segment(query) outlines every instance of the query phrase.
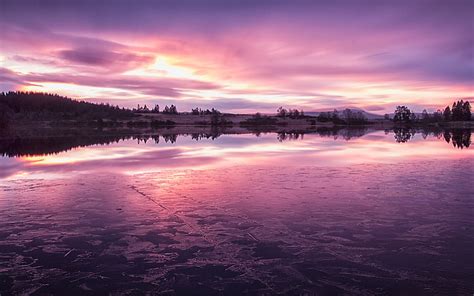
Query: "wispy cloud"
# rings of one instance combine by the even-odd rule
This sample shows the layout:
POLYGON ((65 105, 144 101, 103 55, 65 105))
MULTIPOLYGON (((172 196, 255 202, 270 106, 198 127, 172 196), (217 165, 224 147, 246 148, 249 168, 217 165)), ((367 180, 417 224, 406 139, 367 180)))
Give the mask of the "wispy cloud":
POLYGON ((371 108, 380 113, 388 111, 398 102, 406 102, 414 105, 441 106, 456 97, 472 97, 474 80, 472 0, 436 1, 291 1, 219 1, 213 0, 179 1, 61 1, 3 0, 0 14, 1 64, 4 69, 1 90, 20 88, 63 92, 73 97, 87 93, 89 87, 91 97, 104 100, 118 99, 109 94, 119 94, 121 101, 164 99, 170 102, 196 101, 204 104, 211 102, 218 108, 231 110, 255 109, 263 112, 282 104, 297 105, 309 110, 346 105, 371 108))

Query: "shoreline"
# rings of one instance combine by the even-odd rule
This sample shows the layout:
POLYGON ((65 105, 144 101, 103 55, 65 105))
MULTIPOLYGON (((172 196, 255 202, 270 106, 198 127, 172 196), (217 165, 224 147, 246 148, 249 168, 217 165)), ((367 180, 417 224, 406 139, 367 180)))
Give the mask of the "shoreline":
POLYGON ((313 133, 346 130, 363 130, 367 131, 386 130, 427 130, 460 129, 474 129, 474 121, 466 122, 446 122, 439 124, 396 124, 392 122, 372 122, 368 124, 360 125, 350 125, 334 124, 331 122, 312 124, 305 122, 300 119, 296 119, 290 124, 251 125, 235 124, 213 125, 209 124, 205 125, 192 124, 183 122, 171 125, 159 126, 153 126, 149 124, 141 126, 131 126, 127 125, 127 121, 122 121, 120 125, 114 126, 101 126, 88 124, 87 122, 67 121, 42 121, 20 122, 5 129, 0 129, 0 139, 54 137, 87 136, 156 135, 194 135, 201 134, 205 135, 240 134, 279 133, 313 133))
POLYGON ((254 115, 238 114, 223 114, 219 115, 220 120, 217 124, 212 122, 212 115, 172 114, 139 114, 135 117, 128 119, 111 120, 113 119, 93 120, 18 120, 11 122, 10 126, 0 130, 0 138, 23 137, 34 137, 51 136, 74 133, 78 135, 88 133, 110 135, 157 134, 187 134, 204 133, 208 134, 217 133, 242 134, 246 133, 283 132, 314 132, 320 130, 361 129, 387 130, 394 129, 474 129, 474 121, 441 122, 431 123, 397 123, 387 120, 372 120, 364 124, 336 124, 332 122, 319 122, 316 117, 308 116, 297 118, 283 118, 276 116, 264 116, 265 121, 261 123, 246 121, 255 117, 254 115))

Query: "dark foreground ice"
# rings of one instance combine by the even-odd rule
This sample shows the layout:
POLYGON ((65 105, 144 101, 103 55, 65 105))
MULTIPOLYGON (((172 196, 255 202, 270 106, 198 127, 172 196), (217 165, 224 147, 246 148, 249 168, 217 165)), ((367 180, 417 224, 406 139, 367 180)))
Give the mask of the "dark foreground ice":
MULTIPOLYGON (((318 158, 305 155, 301 145, 295 142, 284 144, 265 142, 265 149, 249 144, 252 157, 236 148, 237 144, 221 143, 219 149, 205 145, 182 144, 181 157, 198 158, 215 157, 226 158, 226 165, 190 165, 152 170, 144 161, 160 166, 160 159, 134 158, 128 153, 121 170, 105 165, 107 147, 95 148, 93 155, 102 155, 97 162, 106 169, 84 167, 80 161, 87 161, 84 155, 65 160, 68 154, 45 158, 51 166, 48 171, 20 169, 0 182, 0 294, 65 295, 134 295, 138 294, 235 295, 249 294, 368 295, 472 295, 474 288, 474 216, 473 175, 474 159, 471 153, 439 154, 435 157, 399 157, 391 161, 364 161, 370 158, 362 143, 336 156, 363 160, 340 163, 320 163, 318 158), (298 152, 306 160, 293 165, 285 158, 298 152)), ((120 144, 110 151, 135 151, 141 146, 120 144)), ((387 159, 394 151, 382 141, 378 144, 387 159)), ((24 158, 23 162, 34 163, 41 160, 24 158)), ((410 146, 396 146, 403 150, 410 146)))

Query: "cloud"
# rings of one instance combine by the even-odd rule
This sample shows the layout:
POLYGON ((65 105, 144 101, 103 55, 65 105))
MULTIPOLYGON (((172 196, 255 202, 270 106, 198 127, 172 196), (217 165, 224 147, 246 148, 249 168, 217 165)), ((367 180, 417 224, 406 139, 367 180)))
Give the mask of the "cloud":
MULTIPOLYGON (((19 81, 12 81, 1 84, 3 90, 21 83, 62 83, 85 87, 110 88, 122 98, 150 100, 152 96, 214 104, 232 110, 273 108, 278 105, 299 106, 312 110, 320 107, 367 106, 391 106, 395 100, 417 104, 443 105, 454 97, 471 97, 474 78, 472 12, 472 0, 437 1, 394 1, 346 0, 324 1, 295 0, 291 2, 279 0, 247 1, 187 0, 182 1, 120 0, 115 1, 3 0, 0 12, 0 35, 4 67, 23 74, 19 81), (143 73, 159 57, 167 58, 172 67, 183 67, 194 74, 168 78, 159 71, 150 71, 145 75, 128 75, 127 70, 138 69, 143 73)), ((77 96, 71 86, 69 96, 77 96)), ((110 92, 99 99, 108 99, 110 92)))
POLYGON ((98 158, 91 160, 84 159, 66 163, 44 163, 41 161, 31 162, 33 161, 25 161, 13 158, 5 158, 7 161, 0 159, 0 164, 6 169, 0 173, 0 179, 9 177, 19 172, 38 173, 82 172, 95 171, 93 172, 102 171, 127 172, 149 170, 155 170, 159 168, 193 167, 193 168, 218 162, 220 158, 208 156, 192 156, 184 155, 183 150, 179 148, 166 148, 151 150, 145 150, 138 153, 135 151, 131 154, 127 152, 121 154, 117 149, 111 146, 109 150, 113 151, 117 150, 117 156, 113 158, 98 158), (6 162, 4 165, 1 161, 6 162))
POLYGON ((0 80, 4 82, 9 82, 19 84, 25 83, 20 78, 15 72, 5 68, 0 68, 0 80))
POLYGON ((219 89, 219 85, 212 83, 188 79, 166 78, 160 78, 140 77, 124 75, 116 76, 106 76, 99 79, 93 75, 76 75, 68 74, 47 73, 43 74, 31 74, 20 76, 26 81, 37 83, 46 82, 74 84, 93 87, 104 88, 112 88, 139 92, 148 95, 157 96, 180 97, 185 90, 210 90, 219 89))
POLYGON ((28 86, 35 85, 26 81, 19 75, 15 72, 6 68, 1 68, 0 66, 0 91, 7 90, 16 90, 24 86, 28 86))
POLYGON ((150 55, 145 55, 128 52, 122 52, 107 50, 103 50, 89 47, 91 48, 81 48, 62 50, 58 52, 58 56, 66 61, 77 64, 96 67, 101 67, 113 71, 124 71, 134 69, 151 63, 154 61, 154 57, 150 55))

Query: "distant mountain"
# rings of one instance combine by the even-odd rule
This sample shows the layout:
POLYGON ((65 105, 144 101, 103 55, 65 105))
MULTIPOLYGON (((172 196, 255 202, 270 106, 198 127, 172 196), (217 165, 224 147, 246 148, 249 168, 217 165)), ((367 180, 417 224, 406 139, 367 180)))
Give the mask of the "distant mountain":
MULTIPOLYGON (((371 113, 368 112, 362 109, 356 108, 340 108, 342 109, 337 109, 338 116, 342 117, 342 113, 345 109, 349 109, 353 112, 362 112, 363 115, 369 120, 379 120, 384 118, 384 116, 382 115, 371 113)), ((329 111, 309 112, 305 112, 305 115, 314 116, 318 116, 320 113, 325 112, 333 112, 333 110, 327 110, 329 111)))

